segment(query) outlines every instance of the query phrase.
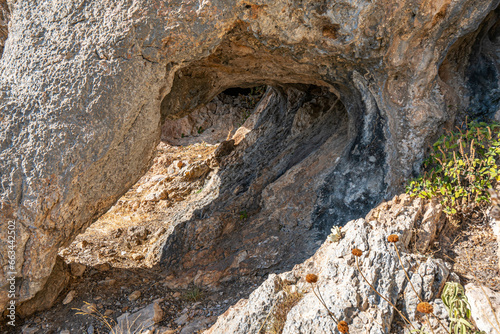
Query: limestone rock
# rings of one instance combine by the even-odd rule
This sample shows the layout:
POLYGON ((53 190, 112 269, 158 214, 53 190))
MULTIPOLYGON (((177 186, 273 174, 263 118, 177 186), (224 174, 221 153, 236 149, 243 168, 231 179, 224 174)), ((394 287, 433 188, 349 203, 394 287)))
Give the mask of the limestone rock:
POLYGON ((440 259, 435 259, 429 258, 428 260, 420 264, 417 272, 412 274, 410 278, 413 286, 408 283, 404 291, 405 301, 405 312, 409 315, 409 321, 414 321, 416 314, 416 308, 420 300, 431 301, 439 297, 444 286, 448 279, 450 272, 449 266, 440 259), (415 294, 415 290, 418 295, 415 294))
MULTIPOLYGON (((285 231, 300 223, 306 231, 314 226, 321 235, 335 223, 342 224, 402 187, 404 180, 417 170, 426 145, 435 137, 444 122, 452 120, 457 110, 488 115, 498 110, 498 85, 496 28, 498 0, 444 0, 416 7, 413 1, 364 2, 349 0, 343 2, 264 0, 254 5, 244 1, 162 2, 138 1, 42 2, 23 0, 1 2, 0 45, 4 42, 8 17, 8 35, 0 62, 0 229, 6 231, 8 222, 17 221, 16 268, 20 282, 19 303, 37 298, 39 306, 52 304, 46 286, 55 267, 58 248, 66 246, 103 213, 146 172, 160 138, 162 120, 184 117, 228 88, 268 84, 281 92, 266 117, 283 124, 272 143, 258 144, 242 172, 232 171, 233 196, 244 193, 255 199, 249 208, 258 212, 261 190, 287 173, 287 178, 265 191, 272 205, 281 205, 289 199, 278 193, 303 173, 315 178, 316 186, 304 183, 311 209, 301 217, 302 200, 295 195, 283 217, 299 217, 280 222, 276 210, 266 208, 272 222, 262 218, 248 225, 269 225, 285 231), (344 113, 335 117, 319 96, 328 100, 335 95, 344 107, 344 113), (314 167, 320 158, 325 165, 317 170, 293 168, 313 150, 318 154, 309 156, 308 165, 314 167), (326 114, 333 116, 321 126, 306 127, 312 118, 326 114), (294 115, 307 101, 312 103, 300 113, 290 138, 294 115), (308 85, 322 87, 333 95, 312 93, 308 85), (335 150, 317 151, 330 138, 335 150), (267 168, 271 173, 260 173, 252 168, 267 168), (292 87, 304 93, 283 93, 292 87), (269 166, 261 162, 273 157, 269 166), (480 73, 491 73, 486 79, 480 73), (338 136, 336 144, 330 136, 338 136)), ((249 270, 266 270, 276 264, 285 247, 279 248, 279 236, 266 236, 266 246, 255 251, 244 263, 249 270)), ((195 261, 203 256, 183 248, 195 228, 181 226, 166 246, 165 264, 180 260, 171 254, 195 261)), ((223 226, 215 220, 210 232, 197 239, 207 242, 225 233, 239 233, 231 240, 258 234, 254 229, 246 233, 232 220, 223 226)), ((226 255, 216 254, 217 259, 227 258, 227 269, 238 249, 229 249, 226 255)), ((0 282, 6 282, 8 260, 4 257, 0 269, 0 282)), ((0 295, 0 310, 4 309, 8 300, 5 284, 0 295)), ((0 254, 7 254, 8 244, 5 238, 0 239, 0 254)), ((302 256, 309 256, 313 250, 308 248, 302 256)), ((261 141, 256 136, 246 143, 261 141)), ((197 267, 188 274, 194 277, 197 267)), ((38 306, 24 309, 34 311, 38 306)))
POLYGON ((48 279, 51 283, 44 286, 43 290, 33 298, 17 307, 17 314, 24 317, 38 311, 46 309, 52 306, 61 292, 62 292, 67 285, 69 281, 70 276, 68 267, 61 258, 57 256, 54 269, 48 279))
POLYGON ((82 276, 85 270, 86 270, 86 266, 82 264, 73 262, 74 263, 70 263, 70 267, 71 273, 72 275, 78 277, 82 276))
POLYGON ((137 291, 135 291, 128 296, 129 301, 134 301, 138 299, 141 295, 141 293, 138 289, 137 291))
POLYGON ((132 314, 126 313, 117 318, 117 324, 114 328, 113 331, 117 333, 127 332, 133 333, 147 330, 156 323, 160 322, 163 317, 163 311, 160 306, 156 303, 152 303, 146 307, 132 314))
POLYGON ((486 332, 486 334, 492 334, 500 332, 500 293, 495 292, 484 286, 481 287, 473 283, 470 283, 465 286, 465 293, 470 305, 472 319, 473 319, 479 329, 486 332))
MULTIPOLYGON (((292 271, 277 275, 273 274, 246 299, 240 301, 220 317, 214 325, 204 333, 210 334, 223 333, 259 333, 261 327, 271 326, 272 318, 267 316, 275 303, 279 301, 282 290, 283 282, 291 282, 305 295, 287 314, 283 333, 331 333, 336 326, 311 290, 312 286, 304 281, 306 274, 313 273, 319 276, 317 286, 323 298, 336 318, 347 321, 352 333, 388 333, 391 329, 394 313, 392 307, 373 292, 358 271, 351 250, 356 247, 364 252, 359 259, 360 269, 371 284, 383 295, 394 303, 404 292, 407 309, 413 311, 417 299, 408 294, 409 286, 393 246, 387 242, 387 235, 398 234, 401 241, 398 246, 406 268, 415 267, 417 260, 422 262, 417 272, 413 272, 412 279, 419 295, 426 300, 434 301, 448 276, 449 270, 441 260, 415 258, 405 253, 415 225, 419 222, 423 205, 419 199, 412 201, 406 196, 401 196, 381 205, 385 213, 383 220, 370 220, 360 219, 348 222, 343 229, 345 236, 337 243, 325 242, 312 258, 294 267, 292 271)), ((375 215, 372 211, 367 219, 375 215)), ((432 326, 438 329, 437 322, 432 326)))
POLYGON ((185 180, 191 180, 199 178, 204 176, 210 171, 210 167, 204 162, 198 162, 189 166, 184 172, 184 176, 185 180))
POLYGON ((77 291, 73 290, 69 292, 64 299, 62 303, 65 305, 71 303, 71 302, 73 299, 76 293, 76 292, 77 291))
POLYGON ((429 202, 424 209, 423 214, 422 222, 420 223, 419 230, 417 234, 417 239, 415 247, 419 252, 424 253, 426 252, 432 242, 433 242, 437 235, 444 225, 445 221, 445 215, 442 207, 437 198, 435 198, 429 202))

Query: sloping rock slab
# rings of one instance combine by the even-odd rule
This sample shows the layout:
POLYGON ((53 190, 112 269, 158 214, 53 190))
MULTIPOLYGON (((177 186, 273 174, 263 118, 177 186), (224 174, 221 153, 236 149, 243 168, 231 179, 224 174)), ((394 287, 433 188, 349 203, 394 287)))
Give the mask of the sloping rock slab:
MULTIPOLYGON (((413 201, 404 194, 383 205, 390 218, 369 220, 361 219, 351 221, 343 228, 344 236, 338 243, 326 241, 312 258, 294 267, 292 271, 277 275, 273 274, 245 300, 241 300, 218 319, 218 321, 205 334, 232 333, 258 333, 272 321, 270 314, 280 297, 280 288, 284 283, 296 285, 298 290, 304 293, 303 298, 288 313, 283 333, 333 333, 336 326, 312 291, 310 285, 304 281, 306 274, 313 273, 319 276, 317 285, 326 303, 337 319, 346 321, 349 325, 351 333, 389 333, 394 319, 394 311, 390 305, 373 292, 357 270, 354 257, 351 252, 354 247, 363 251, 363 255, 359 258, 360 268, 365 276, 380 293, 396 304, 399 295, 409 288, 393 245, 387 242, 387 235, 396 234, 400 237, 398 244, 406 268, 413 267, 417 261, 403 250, 409 246, 413 227, 422 220, 422 212, 425 207, 420 199, 413 201)), ((419 281, 418 292, 426 300, 431 301, 437 296, 449 273, 442 261, 429 259, 415 275, 410 272, 412 281, 419 281)), ((407 300, 406 304, 413 303, 412 308, 416 307, 415 300, 407 300)), ((417 318, 415 325, 421 326, 417 318)), ((436 212, 437 218, 442 213, 436 212)), ((368 217, 374 217, 372 212, 368 217)))

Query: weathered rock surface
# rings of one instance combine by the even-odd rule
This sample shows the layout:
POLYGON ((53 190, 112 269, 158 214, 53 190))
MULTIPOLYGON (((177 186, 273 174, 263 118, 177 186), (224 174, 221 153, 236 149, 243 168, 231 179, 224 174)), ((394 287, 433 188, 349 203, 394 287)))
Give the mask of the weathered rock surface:
POLYGON ((473 283, 465 285, 465 293, 470 305, 472 318, 479 329, 483 331, 487 334, 492 334, 500 332, 500 293, 495 292, 486 287, 481 287, 473 283))
POLYGON ((112 333, 142 333, 151 328, 155 324, 161 321, 163 315, 163 311, 160 306, 156 303, 152 303, 146 307, 132 314, 126 313, 117 318, 117 325, 113 328, 112 333))
MULTIPOLYGON (((184 287, 191 283, 214 288, 220 283, 242 274, 252 274, 280 267, 291 267, 297 259, 309 257, 317 247, 316 240, 325 234, 325 214, 341 220, 355 215, 352 209, 329 208, 328 214, 322 193, 328 194, 329 178, 335 178, 342 170, 354 180, 348 184, 336 184, 339 195, 351 192, 351 205, 361 212, 366 211, 379 200, 384 190, 383 173, 378 171, 381 162, 370 162, 368 156, 349 155, 349 136, 347 114, 342 104, 336 102, 338 97, 315 86, 269 90, 252 115, 256 120, 256 126, 245 136, 231 153, 221 160, 216 179, 207 192, 214 198, 209 204, 194 212, 192 218, 177 225, 166 241, 160 265, 172 272, 183 273, 169 280, 172 287, 184 287), (308 121, 299 126, 296 121, 304 112, 310 115, 308 121), (364 171, 372 171, 370 179, 364 175, 364 171)), ((381 142, 374 138, 373 146, 381 142)))
MULTIPOLYGON (((159 139, 162 119, 183 117, 227 88, 266 84, 278 87, 267 111, 268 125, 291 132, 265 136, 266 145, 250 148, 239 178, 236 168, 222 176, 221 188, 242 196, 232 201, 232 206, 245 208, 250 216, 258 210, 262 215, 251 221, 252 229, 245 233, 245 222, 232 219, 235 213, 210 217, 210 210, 200 211, 206 234, 189 224, 180 225, 165 247, 164 263, 186 266, 189 271, 198 270, 188 262, 202 258, 201 248, 210 253, 223 235, 233 245, 238 238, 262 243, 259 250, 241 250, 249 254, 239 272, 271 268, 286 247, 279 246, 278 234, 259 241, 259 230, 315 229, 320 234, 334 224, 340 224, 401 187, 404 180, 418 169, 424 146, 434 137, 441 125, 471 105, 486 115, 497 107, 495 88, 482 95, 483 87, 498 88, 497 53, 499 33, 496 8, 499 0, 482 1, 470 0, 422 2, 381 0, 376 2, 352 1, 235 1, 171 2, 135 0, 82 2, 61 0, 41 2, 26 1, 9 2, 10 16, 8 36, 0 63, 0 230, 7 231, 7 221, 17 221, 16 264, 19 302, 47 297, 40 305, 56 298, 42 291, 55 266, 57 252, 103 213, 145 173, 159 139), (319 116, 310 114, 308 88, 297 88, 297 101, 289 84, 313 84, 324 88, 319 94, 334 103, 333 95, 339 97, 345 113, 335 114, 321 108, 319 116), (314 185, 303 184, 293 192, 301 193, 305 203, 283 195, 292 193, 290 181, 304 173, 314 185), (259 157, 273 157, 269 173, 245 173, 259 157), (189 254, 190 239, 198 240, 200 248, 189 254), (332 155, 318 149, 333 145, 332 155), (290 208, 276 218, 279 206, 290 208), (306 168, 315 166, 321 160, 323 169, 306 168), (260 206, 260 194, 269 201, 260 206), (308 119, 327 121, 316 125, 308 119), (316 211, 310 216, 312 202, 316 211), (303 123, 313 126, 303 130, 303 123), (311 129, 321 134, 315 138, 311 129), (480 76, 485 70, 492 75, 480 76)), ((233 261, 239 250, 221 245, 212 281, 229 265, 222 260, 233 261)), ((0 281, 4 283, 8 270, 6 257, 1 258, 0 281)), ((7 254, 7 237, 1 234, 0 254, 7 254)), ((0 311, 8 301, 4 285, 0 294, 0 311)), ((201 263, 200 274, 211 269, 208 263, 201 263)), ((5 24, 0 24, 0 39, 5 35, 5 24)), ((222 205, 229 195, 224 198, 213 205, 222 205)))
MULTIPOLYGON (((389 333, 397 316, 391 306, 375 294, 359 274, 351 250, 356 247, 364 252, 359 260, 361 271, 378 292, 396 304, 404 305, 401 309, 419 329, 424 321, 414 311, 419 302, 406 279, 393 245, 387 242, 387 235, 398 234, 401 240, 397 244, 401 252, 405 268, 409 269, 412 281, 419 297, 434 304, 438 316, 446 317, 447 315, 441 301, 437 298, 449 275, 449 269, 442 260, 419 258, 406 252, 413 237, 412 230, 422 223, 422 210, 424 206, 420 199, 413 201, 404 195, 382 205, 381 211, 388 214, 382 219, 370 218, 351 221, 343 228, 344 237, 338 243, 326 241, 314 256, 303 263, 295 266, 292 271, 277 275, 273 274, 247 299, 241 300, 218 319, 217 323, 204 333, 259 333, 261 328, 270 328, 273 323, 272 309, 279 303, 284 285, 294 285, 305 295, 287 314, 283 333, 325 333, 332 332, 336 325, 328 315, 326 310, 320 303, 304 279, 306 274, 313 273, 319 276, 317 285, 326 303, 336 318, 347 321, 351 333, 389 333)), ((439 334, 438 322, 432 322, 434 329, 439 334)), ((403 332, 401 328, 393 332, 403 332)))

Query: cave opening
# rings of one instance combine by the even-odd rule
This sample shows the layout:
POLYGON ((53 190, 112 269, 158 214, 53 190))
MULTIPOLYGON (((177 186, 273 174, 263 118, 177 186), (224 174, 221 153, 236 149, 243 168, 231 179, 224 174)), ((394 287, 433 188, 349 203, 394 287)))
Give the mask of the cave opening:
POLYGON ((270 53, 265 46, 252 45, 252 52, 242 46, 254 38, 240 26, 209 56, 171 73, 171 86, 162 97, 160 109, 160 141, 150 169, 113 207, 68 247, 59 252, 67 262, 83 262, 90 266, 108 263, 113 267, 147 269, 162 273, 169 288, 186 288, 191 284, 216 291, 220 285, 252 277, 259 279, 270 273, 288 270, 313 255, 335 225, 343 225, 352 219, 363 217, 386 195, 386 182, 384 118, 380 116, 376 103, 365 103, 371 98, 350 79, 340 80, 329 78, 316 67, 299 63, 284 54, 270 53))
MULTIPOLYGON (((296 261, 311 255, 317 247, 314 240, 325 237, 325 233, 335 222, 330 219, 319 228, 315 219, 322 184, 320 175, 332 173, 351 143, 347 110, 337 94, 327 87, 305 84, 285 84, 280 86, 252 85, 245 84, 225 88, 208 102, 195 107, 190 113, 180 118, 170 117, 163 122, 161 139, 150 170, 105 214, 82 234, 68 247, 59 251, 67 262, 77 262, 92 266, 108 263, 113 267, 128 268, 143 268, 178 261, 168 257, 192 252, 196 244, 205 244, 207 249, 225 249, 229 256, 221 262, 216 255, 207 266, 227 266, 224 275, 233 277, 237 272, 243 273, 256 264, 246 264, 255 252, 262 253, 263 249, 252 250, 250 234, 257 233, 280 242, 269 243, 268 247, 296 252, 296 256, 284 260, 277 258, 265 260, 272 264, 266 270, 276 266, 287 268, 296 261), (191 238, 192 244, 177 240, 180 230, 189 230, 188 224, 196 227, 191 238), (233 260, 242 244, 247 247, 245 259, 233 260), (184 248, 181 252, 168 250, 175 244, 184 248), (203 225, 215 230, 207 234, 203 225), (227 261, 240 261, 237 266, 227 261), (282 242, 288 239, 288 246, 282 242)), ((193 267, 200 261, 199 254, 194 254, 193 267)), ((203 286, 211 282, 196 282, 203 286)))
POLYGON ((161 101, 161 135, 150 169, 116 203, 69 246, 60 249, 59 254, 75 273, 82 277, 70 282, 70 289, 81 289, 80 293, 99 294, 112 303, 130 304, 127 298, 140 290, 145 300, 162 299, 161 308, 170 308, 172 314, 179 313, 188 302, 181 297, 198 288, 207 296, 202 305, 218 303, 223 299, 228 302, 214 314, 221 314, 229 306, 246 297, 270 274, 289 270, 314 254, 327 237, 332 227, 363 216, 379 202, 385 191, 383 118, 377 117, 377 108, 365 108, 355 90, 339 83, 329 83, 304 76, 307 80, 275 78, 260 74, 251 79, 242 79, 239 75, 207 74, 204 66, 197 65, 177 71, 171 90, 161 101), (220 295, 228 291, 238 291, 234 296, 220 295), (117 291, 114 282, 120 282, 121 290, 117 291), (149 283, 153 288, 137 288, 149 283))

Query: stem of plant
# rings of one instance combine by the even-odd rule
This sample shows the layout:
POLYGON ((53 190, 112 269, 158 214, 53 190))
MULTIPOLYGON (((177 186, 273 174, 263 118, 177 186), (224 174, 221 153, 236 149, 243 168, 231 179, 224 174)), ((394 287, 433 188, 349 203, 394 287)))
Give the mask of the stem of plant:
POLYGON ((317 286, 318 293, 315 291, 313 283, 311 283, 312 287, 312 290, 316 297, 325 308, 327 311, 329 315, 335 323, 337 326, 338 322, 338 321, 333 314, 329 309, 321 296, 319 288, 317 286))
POLYGON ((428 322, 429 328, 430 328, 432 333, 435 334, 435 333, 430 322, 430 320, 428 314, 426 314, 427 324, 428 322))
POLYGON ((420 302, 424 302, 423 301, 419 295, 416 291, 416 290, 410 279, 406 269, 405 268, 401 259, 396 243, 391 243, 394 245, 398 259, 404 272, 406 277, 412 288, 412 289, 416 295, 420 302))
POLYGON ((356 256, 355 259, 355 260, 357 268, 362 277, 365 281, 376 294, 390 304, 399 314, 414 330, 415 328, 413 325, 402 313, 393 303, 379 293, 373 286, 366 278, 363 274, 359 266, 358 260, 356 256))
MULTIPOLYGON (((410 279, 406 269, 405 268, 402 262, 396 243, 393 243, 396 251, 397 256, 405 274, 405 275, 409 282, 413 290, 420 302, 424 302, 423 301, 417 292, 410 279)), ((446 331, 448 330, 441 322, 437 316, 432 312, 431 311, 432 314, 438 322, 445 330, 446 331)), ((429 326, 431 326, 429 321, 428 319, 429 326)), ((432 331, 432 326, 431 329, 432 331)))

